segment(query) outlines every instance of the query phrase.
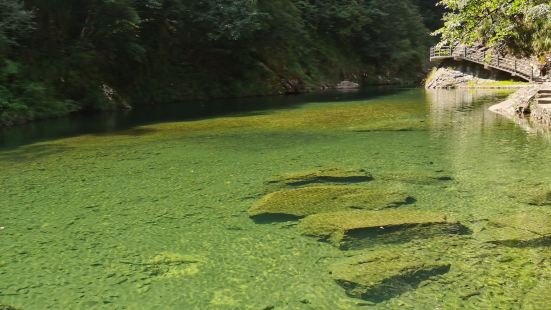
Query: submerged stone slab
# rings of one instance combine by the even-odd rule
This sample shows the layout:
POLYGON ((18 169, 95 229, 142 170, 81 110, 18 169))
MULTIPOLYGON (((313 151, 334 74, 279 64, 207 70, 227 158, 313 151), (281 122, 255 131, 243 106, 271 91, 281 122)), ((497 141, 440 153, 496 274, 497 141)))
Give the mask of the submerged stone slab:
POLYGON ((442 173, 421 172, 394 171, 396 172, 391 172, 383 173, 379 176, 383 180, 394 181, 399 182, 420 185, 433 185, 448 182, 453 180, 453 177, 442 173))
POLYGON ((334 280, 346 290, 347 295, 377 303, 390 299, 408 291, 414 290, 422 283, 440 275, 447 273, 450 269, 451 265, 447 262, 423 257, 419 252, 411 251, 407 253, 400 251, 382 250, 345 259, 334 264, 330 268, 330 272, 334 280))
POLYGON ((551 215, 541 212, 530 212, 501 217, 490 220, 486 228, 477 234, 476 237, 479 241, 518 247, 543 246, 551 246, 551 215))
POLYGON ((327 169, 315 171, 299 173, 287 174, 269 181, 268 184, 276 184, 288 186, 298 186, 321 183, 352 183, 367 182, 373 180, 372 174, 363 169, 349 170, 345 170, 333 168, 334 169, 327 169))
MULTIPOLYGON (((303 234, 321 238, 342 246, 341 242, 350 243, 359 242, 349 239, 382 239, 383 241, 394 242, 407 241, 419 237, 429 237, 448 233, 459 234, 469 233, 468 229, 457 222, 449 219, 444 214, 409 210, 385 210, 383 211, 346 211, 323 213, 309 216, 299 222, 299 228, 303 234)), ((345 248, 356 246, 344 244, 345 248)))
POLYGON ((343 186, 315 186, 274 192, 265 196, 254 206, 248 212, 251 217, 269 216, 278 215, 299 218, 314 214, 328 212, 359 209, 366 210, 375 210, 401 206, 405 204, 414 202, 414 199, 403 192, 398 190, 375 187, 343 186))
POLYGON ((524 184, 521 186, 510 187, 508 196, 518 201, 519 202, 533 206, 543 207, 544 206, 551 206, 551 187, 548 186, 524 184))

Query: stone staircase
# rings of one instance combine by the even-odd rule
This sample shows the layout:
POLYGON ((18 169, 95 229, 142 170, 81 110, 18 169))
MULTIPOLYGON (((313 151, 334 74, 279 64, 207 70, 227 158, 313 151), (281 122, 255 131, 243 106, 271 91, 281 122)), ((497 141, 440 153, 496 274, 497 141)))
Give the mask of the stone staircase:
POLYGON ((536 99, 538 103, 542 108, 551 109, 551 88, 546 88, 539 90, 536 99))
POLYGON ((537 103, 531 112, 530 118, 534 121, 547 127, 551 128, 551 84, 547 83, 541 86, 541 88, 538 92, 535 99, 537 103))

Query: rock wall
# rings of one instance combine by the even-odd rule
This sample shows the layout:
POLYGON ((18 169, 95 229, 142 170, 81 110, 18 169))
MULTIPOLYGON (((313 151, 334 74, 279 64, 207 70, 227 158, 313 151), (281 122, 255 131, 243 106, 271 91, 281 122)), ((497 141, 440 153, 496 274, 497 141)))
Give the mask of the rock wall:
POLYGON ((531 111, 531 112, 530 116, 533 121, 537 123, 547 127, 551 127, 551 109, 546 109, 536 104, 533 106, 535 106, 531 111))
POLYGON ((450 66, 444 66, 439 68, 435 68, 426 80, 425 85, 425 89, 445 89, 483 86, 500 80, 511 79, 511 77, 499 72, 486 70, 481 66, 475 65, 470 65, 464 63, 460 65, 450 66))

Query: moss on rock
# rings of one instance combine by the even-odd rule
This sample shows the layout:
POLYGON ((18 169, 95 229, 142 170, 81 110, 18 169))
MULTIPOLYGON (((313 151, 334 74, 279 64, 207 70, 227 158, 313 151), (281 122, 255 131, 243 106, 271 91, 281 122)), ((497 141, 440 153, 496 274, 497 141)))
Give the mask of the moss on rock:
POLYGON ((431 172, 427 172, 421 173, 417 171, 416 172, 402 171, 393 171, 395 172, 383 173, 380 177, 382 180, 393 181, 412 184, 421 185, 433 185, 450 181, 454 180, 452 177, 441 173, 431 172))
POLYGON ((509 192, 508 196, 516 200, 521 203, 540 207, 547 206, 551 206, 551 187, 538 185, 532 185, 524 184, 521 187, 517 186, 512 186, 509 188, 509 192))
POLYGON ((196 275, 199 271, 198 265, 202 264, 204 262, 201 257, 186 255, 181 255, 181 254, 165 252, 155 256, 144 265, 147 273, 153 276, 158 276, 166 278, 177 277, 183 277, 196 275))
POLYGON ((332 169, 327 169, 315 171, 299 173, 287 174, 273 179, 268 182, 268 184, 275 184, 287 186, 299 186, 320 183, 354 183, 367 182, 373 180, 372 175, 364 169, 348 170, 334 168, 332 169))
POLYGON ((475 236, 480 241, 510 246, 521 247, 540 246, 551 245, 551 216, 541 212, 530 212, 507 216, 490 220, 486 228, 475 236))
POLYGON ((456 233, 467 233, 468 229, 457 222, 449 219, 444 214, 407 210, 385 210, 383 211, 343 211, 318 214, 307 217, 300 222, 299 228, 303 234, 317 237, 339 244, 349 238, 363 239, 373 237, 381 237, 385 235, 390 235, 389 241, 397 241, 404 237, 406 241, 416 237, 426 237, 445 232, 456 233))
POLYGON ((406 253, 400 251, 382 250, 345 259, 336 263, 330 267, 330 272, 334 280, 346 290, 347 295, 377 303, 384 301, 416 288, 423 282, 429 280, 434 277, 447 273, 451 266, 448 262, 431 259, 421 256, 419 252, 413 251, 406 253))
POLYGON ((414 199, 403 192, 398 190, 373 187, 345 186, 315 186, 274 192, 265 196, 254 206, 249 211, 250 217, 288 216, 296 218, 301 218, 310 215, 320 213, 336 211, 360 209, 369 210, 375 210, 393 207, 397 207, 414 201, 414 199))

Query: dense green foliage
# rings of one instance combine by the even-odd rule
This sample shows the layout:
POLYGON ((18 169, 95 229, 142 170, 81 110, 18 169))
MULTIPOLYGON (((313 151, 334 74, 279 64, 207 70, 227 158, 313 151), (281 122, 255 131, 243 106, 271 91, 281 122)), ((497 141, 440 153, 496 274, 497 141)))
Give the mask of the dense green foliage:
POLYGON ((24 0, 0 0, 0 123, 6 124, 36 118, 53 116, 84 109, 110 109, 118 105, 165 102, 194 98, 258 95, 297 92, 324 87, 344 78, 361 79, 370 83, 384 83, 415 80, 421 76, 430 39, 428 33, 439 23, 433 0, 326 0, 24 0))
POLYGON ((459 43, 472 44, 481 44, 506 50, 526 56, 533 55, 543 57, 551 55, 551 5, 549 0, 443 0, 439 3, 449 11, 444 15, 445 26, 435 33, 441 35, 444 44, 455 44, 459 43))

